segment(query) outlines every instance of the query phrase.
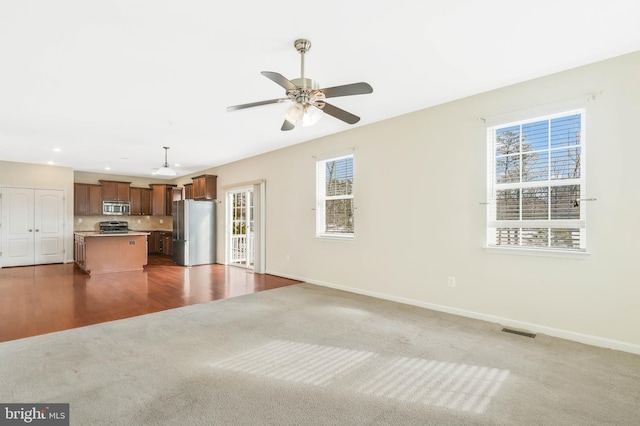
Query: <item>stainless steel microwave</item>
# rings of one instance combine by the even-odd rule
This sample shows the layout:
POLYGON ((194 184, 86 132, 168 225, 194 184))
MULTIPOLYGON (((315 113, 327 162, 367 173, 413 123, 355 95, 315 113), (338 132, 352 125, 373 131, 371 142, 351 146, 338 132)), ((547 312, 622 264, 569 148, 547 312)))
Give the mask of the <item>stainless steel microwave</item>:
POLYGON ((120 201, 103 201, 103 215, 129 215, 131 207, 130 206, 130 202, 120 201))

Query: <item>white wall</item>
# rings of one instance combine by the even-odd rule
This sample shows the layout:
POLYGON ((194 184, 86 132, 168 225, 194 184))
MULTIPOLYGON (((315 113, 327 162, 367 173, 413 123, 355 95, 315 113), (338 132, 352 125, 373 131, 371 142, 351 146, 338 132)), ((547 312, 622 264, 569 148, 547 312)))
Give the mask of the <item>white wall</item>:
POLYGON ((69 262, 73 261, 73 215, 74 211, 73 198, 73 169, 65 167, 31 164, 12 162, 0 161, 0 186, 7 186, 46 189, 56 189, 65 190, 65 261, 69 262))
MULTIPOLYGON (((219 187, 265 178, 267 191, 267 271, 273 273, 483 319, 594 344, 640 353, 640 233, 638 225, 640 206, 637 171, 640 148, 636 123, 640 117, 640 52, 482 94, 216 168, 206 171, 218 175, 219 187), (490 253, 483 249, 485 237, 485 207, 486 151, 486 129, 477 118, 525 111, 573 99, 583 99, 602 90, 602 96, 586 105, 587 155, 587 195, 598 199, 587 205, 589 256, 583 259, 518 256, 490 253), (314 155, 348 148, 355 147, 356 239, 352 242, 331 242, 314 239, 314 155), (457 286, 447 287, 447 276, 456 276, 457 286)), ((218 253, 224 253, 224 238, 218 239, 218 253)), ((219 235, 223 235, 225 221, 219 220, 219 235)))

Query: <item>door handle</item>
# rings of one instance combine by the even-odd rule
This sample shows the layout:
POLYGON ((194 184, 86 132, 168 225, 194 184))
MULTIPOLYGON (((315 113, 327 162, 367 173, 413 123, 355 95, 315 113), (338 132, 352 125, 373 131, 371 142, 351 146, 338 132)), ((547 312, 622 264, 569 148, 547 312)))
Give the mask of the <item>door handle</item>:
POLYGON ((39 232, 39 229, 36 229, 35 232, 39 232))
POLYGON ((28 232, 33 232, 33 229, 28 229, 28 232))

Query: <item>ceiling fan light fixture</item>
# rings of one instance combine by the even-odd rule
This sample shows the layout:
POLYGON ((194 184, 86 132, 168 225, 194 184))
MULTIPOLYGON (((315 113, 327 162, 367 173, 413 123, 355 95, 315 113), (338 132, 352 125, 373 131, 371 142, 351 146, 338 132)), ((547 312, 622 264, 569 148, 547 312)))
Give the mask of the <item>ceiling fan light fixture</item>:
POLYGON ((322 117, 322 111, 316 107, 312 105, 308 104, 304 105, 299 103, 296 103, 288 109, 287 113, 284 118, 289 122, 294 125, 300 122, 303 127, 311 126, 319 121, 322 117))
POLYGON ((296 103, 289 108, 284 118, 291 123, 295 125, 303 116, 304 112, 301 104, 296 103))
POLYGON ((305 127, 311 126, 318 122, 322 117, 323 114, 321 110, 316 107, 312 105, 307 105, 304 109, 304 114, 302 118, 302 126, 305 127))

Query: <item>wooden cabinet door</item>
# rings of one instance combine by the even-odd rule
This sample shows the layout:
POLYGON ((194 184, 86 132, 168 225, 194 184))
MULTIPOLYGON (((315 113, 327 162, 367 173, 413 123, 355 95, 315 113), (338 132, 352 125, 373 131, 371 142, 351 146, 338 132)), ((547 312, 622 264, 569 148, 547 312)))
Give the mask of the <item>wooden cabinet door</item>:
POLYGON ((87 210, 89 215, 101 215, 103 211, 102 206, 102 191, 101 185, 88 185, 88 205, 87 210))
POLYGON ((74 214, 79 215, 98 215, 102 214, 102 196, 101 185, 88 184, 74 183, 74 214))
POLYGON ((187 199, 192 199, 194 198, 193 193, 193 185, 192 183, 190 184, 185 184, 184 187, 184 198, 187 199))
POLYGON ((166 185, 162 184, 152 184, 151 207, 152 215, 158 216, 162 216, 166 215, 166 204, 167 200, 166 185))
POLYGON ((88 215, 89 199, 89 185, 85 184, 74 183, 74 215, 88 215))
POLYGON ((168 215, 172 215, 173 209, 173 201, 178 201, 182 199, 182 188, 177 188, 171 187, 167 189, 167 197, 166 202, 167 200, 166 213, 168 215))
POLYGON ((172 237, 171 233, 164 233, 162 239, 163 239, 162 248, 162 252, 163 254, 168 256, 172 256, 172 237))
POLYGON ((152 197, 152 190, 150 189, 144 189, 144 187, 141 191, 141 214, 144 215, 151 215, 152 213, 151 201, 152 197))
POLYGON ((117 200, 120 201, 130 201, 130 185, 131 184, 127 183, 118 182, 116 186, 117 196, 117 200))
POLYGON ((74 243, 74 259, 76 263, 77 263, 79 267, 84 269, 85 265, 86 253, 86 249, 85 240, 84 236, 75 235, 74 243))
POLYGON ((217 175, 203 175, 196 177, 192 178, 193 182, 193 199, 200 199, 213 200, 217 198, 217 175))
POLYGON ((142 215, 142 188, 130 188, 131 208, 130 215, 142 215))
POLYGON ((148 237, 148 253, 157 253, 160 251, 159 244, 159 232, 157 231, 151 231, 148 237))
POLYGON ((151 204, 151 196, 152 190, 144 188, 130 188, 131 208, 131 215, 152 215, 151 204))
POLYGON ((102 201, 130 201, 130 182, 109 181, 105 180, 100 180, 102 188, 102 201))
POLYGON ((102 189, 101 194, 103 201, 112 201, 117 200, 117 196, 118 192, 117 187, 117 183, 109 181, 100 181, 102 189))

